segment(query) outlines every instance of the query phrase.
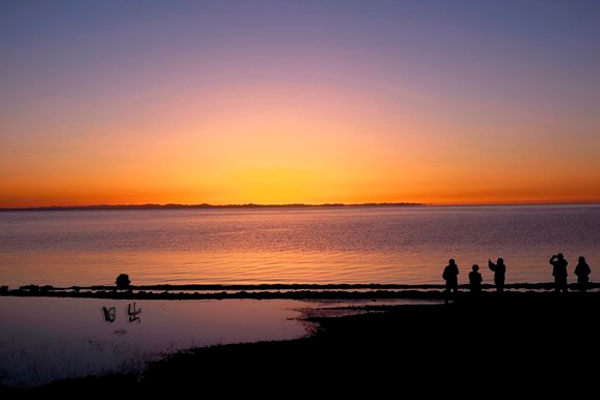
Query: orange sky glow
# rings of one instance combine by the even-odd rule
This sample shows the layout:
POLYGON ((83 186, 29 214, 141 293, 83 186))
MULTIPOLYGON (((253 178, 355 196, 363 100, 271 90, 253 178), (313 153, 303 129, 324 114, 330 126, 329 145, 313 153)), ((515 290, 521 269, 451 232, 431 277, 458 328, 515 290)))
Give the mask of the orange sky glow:
MULTIPOLYGON (((371 26, 370 20, 355 24, 358 12, 340 16, 329 10, 319 10, 328 23, 296 15, 294 24, 262 27, 255 14, 226 36, 198 32, 197 43, 189 30, 200 29, 202 19, 228 16, 172 15, 160 23, 150 17, 134 26, 126 22, 86 29, 82 21, 68 19, 80 36, 72 38, 52 25, 41 28, 45 33, 28 39, 5 54, 0 102, 0 208, 65 205, 172 203, 190 204, 419 202, 434 204, 455 204, 600 201, 600 120, 597 108, 600 101, 596 68, 600 62, 571 45, 578 39, 567 37, 554 43, 566 53, 563 70, 551 62, 554 52, 537 49, 534 37, 490 30, 472 38, 448 17, 443 24, 432 17, 431 26, 413 26, 413 31, 437 33, 403 41, 385 33, 384 29, 400 29, 392 17, 402 18, 401 10, 371 26)), ((26 30, 29 15, 12 16, 26 30)))

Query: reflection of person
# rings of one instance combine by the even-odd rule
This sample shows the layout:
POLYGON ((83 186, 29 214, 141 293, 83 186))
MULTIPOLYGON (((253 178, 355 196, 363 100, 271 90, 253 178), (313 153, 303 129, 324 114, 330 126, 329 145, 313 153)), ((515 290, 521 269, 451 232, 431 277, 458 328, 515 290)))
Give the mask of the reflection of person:
POLYGON ((574 272, 578 279, 578 285, 580 292, 586 292, 587 288, 587 285, 589 281, 589 277, 591 270, 589 266, 586 262, 585 257, 581 256, 580 255, 577 266, 575 268, 574 272))
POLYGON ((452 289, 456 294, 458 287, 458 281, 457 277, 459 273, 459 271, 454 259, 450 259, 448 264, 445 268, 443 273, 443 277, 446 282, 446 292, 449 293, 452 289))
POLYGON ((106 308, 108 307, 102 307, 104 316, 104 320, 107 322, 114 322, 116 318, 116 308, 114 307, 106 308))
POLYGON ((494 272, 494 281, 498 292, 503 292, 505 280, 506 267, 502 258, 498 258, 495 264, 490 260, 488 260, 488 268, 494 272))
POLYGON ((556 292, 564 291, 566 293, 568 289, 567 284, 567 275, 568 277, 567 269, 568 261, 564 257, 562 253, 557 254, 552 256, 549 262, 553 267, 553 275, 555 279, 555 284, 556 292))
POLYGON ((482 278, 481 273, 478 272, 479 268, 480 267, 476 264, 472 266, 472 270, 469 274, 470 287, 471 293, 480 293, 481 291, 481 286, 482 278))

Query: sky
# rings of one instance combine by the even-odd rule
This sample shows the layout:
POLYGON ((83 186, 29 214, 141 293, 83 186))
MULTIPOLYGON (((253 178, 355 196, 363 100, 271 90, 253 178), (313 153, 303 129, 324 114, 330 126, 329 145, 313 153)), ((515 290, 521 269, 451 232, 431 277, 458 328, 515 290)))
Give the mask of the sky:
POLYGON ((412 202, 455 204, 600 201, 600 1, 445 1, 151 1, 47 1, 5 0, 0 3, 0 207, 105 204, 175 203, 237 204, 241 203, 412 202))

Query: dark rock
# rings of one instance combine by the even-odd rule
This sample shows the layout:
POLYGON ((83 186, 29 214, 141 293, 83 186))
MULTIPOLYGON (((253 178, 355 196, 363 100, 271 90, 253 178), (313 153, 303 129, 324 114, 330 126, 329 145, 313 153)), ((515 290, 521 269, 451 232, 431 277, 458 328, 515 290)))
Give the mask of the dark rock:
POLYGON ((131 283, 127 274, 121 274, 117 277, 116 281, 116 285, 117 289, 127 289, 129 288, 131 283))

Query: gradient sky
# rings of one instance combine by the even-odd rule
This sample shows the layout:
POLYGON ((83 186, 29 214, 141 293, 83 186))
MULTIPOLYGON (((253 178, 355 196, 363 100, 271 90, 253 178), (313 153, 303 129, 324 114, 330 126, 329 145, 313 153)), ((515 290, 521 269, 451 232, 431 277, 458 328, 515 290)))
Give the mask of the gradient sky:
POLYGON ((0 207, 89 204, 178 203, 402 202, 453 203, 600 201, 600 1, 324 1, 46 1, 4 0, 0 6, 0 207))

